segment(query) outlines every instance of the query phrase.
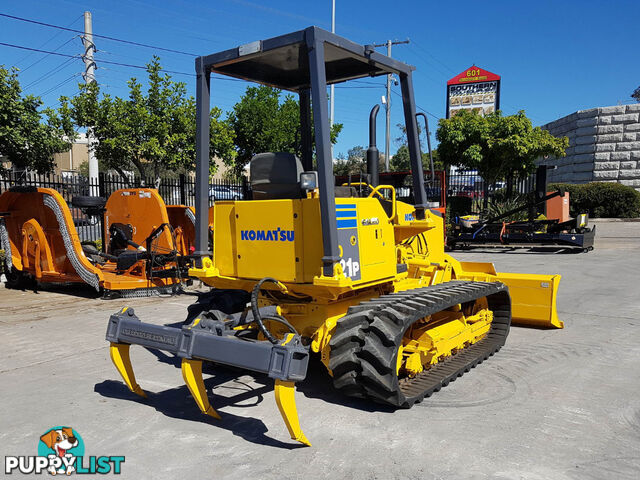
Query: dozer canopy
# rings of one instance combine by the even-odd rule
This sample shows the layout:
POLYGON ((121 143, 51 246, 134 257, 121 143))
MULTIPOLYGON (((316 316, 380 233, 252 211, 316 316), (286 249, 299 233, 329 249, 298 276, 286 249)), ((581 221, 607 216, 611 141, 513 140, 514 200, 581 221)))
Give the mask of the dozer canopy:
POLYGON ((427 204, 423 178, 412 79, 413 67, 376 52, 371 45, 363 46, 317 27, 308 28, 273 38, 258 41, 196 59, 197 89, 196 208, 196 254, 202 258, 195 266, 202 268, 203 260, 211 255, 208 251, 207 224, 210 132, 209 123, 211 73, 216 73, 276 87, 298 93, 300 102, 301 162, 304 171, 312 171, 312 132, 315 137, 315 147, 320 205, 322 248, 322 276, 332 278, 342 276, 338 268, 340 257, 337 228, 333 170, 326 92, 327 85, 354 79, 394 74, 400 79, 409 152, 412 165, 416 218, 423 219, 427 204), (313 104, 313 131, 311 127, 311 104, 313 104))

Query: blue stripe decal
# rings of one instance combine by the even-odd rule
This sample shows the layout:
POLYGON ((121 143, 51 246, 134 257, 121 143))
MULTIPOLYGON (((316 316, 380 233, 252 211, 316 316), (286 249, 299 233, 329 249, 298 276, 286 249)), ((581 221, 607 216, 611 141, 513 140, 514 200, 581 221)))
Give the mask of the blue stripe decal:
POLYGON ((349 228, 356 228, 357 226, 357 220, 355 219, 348 219, 346 220, 337 220, 337 227, 338 229, 349 228))
POLYGON ((356 204, 336 204, 336 209, 356 209, 356 204))
POLYGON ((336 211, 336 217, 339 218, 353 218, 357 217, 357 215, 356 210, 343 210, 339 211, 336 211))

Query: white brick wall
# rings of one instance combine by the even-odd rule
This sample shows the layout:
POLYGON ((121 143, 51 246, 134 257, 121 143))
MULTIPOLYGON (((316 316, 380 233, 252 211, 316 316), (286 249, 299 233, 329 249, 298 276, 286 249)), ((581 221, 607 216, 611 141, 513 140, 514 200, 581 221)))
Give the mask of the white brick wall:
POLYGON ((640 104, 632 104, 595 108, 579 111, 542 126, 554 136, 567 136, 569 140, 569 147, 565 158, 545 159, 545 163, 558 166, 548 172, 548 181, 553 182, 582 183, 593 181, 614 181, 631 186, 640 191, 640 104))

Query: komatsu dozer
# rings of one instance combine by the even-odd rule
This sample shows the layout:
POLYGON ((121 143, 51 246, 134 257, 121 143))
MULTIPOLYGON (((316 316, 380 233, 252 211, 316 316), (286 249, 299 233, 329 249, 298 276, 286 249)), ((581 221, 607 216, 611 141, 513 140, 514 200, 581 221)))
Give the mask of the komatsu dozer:
POLYGON ((108 298, 127 296, 144 296, 178 291, 187 272, 186 265, 193 235, 193 211, 188 207, 178 205, 167 208, 156 190, 144 188, 122 189, 113 192, 107 201, 100 197, 73 197, 73 205, 102 220, 103 249, 99 249, 91 242, 81 242, 70 209, 63 197, 55 189, 26 186, 14 187, 0 195, 0 239, 4 249, 7 275, 13 284, 20 285, 26 280, 52 284, 86 283, 108 298))
POLYGON ((129 307, 110 317, 107 332, 112 360, 131 391, 145 395, 135 378, 128 352, 131 344, 172 352, 182 359, 182 375, 201 412, 220 419, 209 400, 202 376, 203 360, 264 373, 275 380, 275 399, 292 439, 310 445, 301 429, 294 399, 294 383, 305 379, 310 353, 317 354, 332 376, 335 388, 347 395, 404 408, 419 402, 497 352, 504 345, 511 323, 561 328, 555 305, 560 276, 497 272, 491 263, 461 262, 444 253, 442 213, 430 210, 426 201, 410 66, 316 27, 309 28, 196 59, 197 93, 196 261, 188 274, 213 287, 209 301, 192 310, 191 320, 181 328, 142 322, 129 307), (208 251, 208 206, 210 77, 212 73, 244 79, 298 93, 300 104, 300 157, 292 153, 257 153, 250 163, 251 200, 219 201, 214 205, 213 251, 208 251), (375 154, 367 190, 334 186, 326 90, 328 84, 388 74, 399 76, 412 172, 415 206, 397 200, 394 186, 377 184, 375 154))

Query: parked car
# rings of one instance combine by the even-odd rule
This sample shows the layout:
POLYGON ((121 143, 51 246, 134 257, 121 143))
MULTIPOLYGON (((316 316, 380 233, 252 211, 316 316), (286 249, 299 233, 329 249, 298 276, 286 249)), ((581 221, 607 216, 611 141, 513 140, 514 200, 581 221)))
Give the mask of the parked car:
POLYGON ((238 200, 243 199, 243 194, 241 186, 225 185, 210 185, 209 190, 209 198, 211 201, 224 200, 238 200))

